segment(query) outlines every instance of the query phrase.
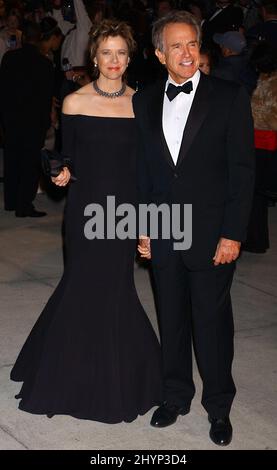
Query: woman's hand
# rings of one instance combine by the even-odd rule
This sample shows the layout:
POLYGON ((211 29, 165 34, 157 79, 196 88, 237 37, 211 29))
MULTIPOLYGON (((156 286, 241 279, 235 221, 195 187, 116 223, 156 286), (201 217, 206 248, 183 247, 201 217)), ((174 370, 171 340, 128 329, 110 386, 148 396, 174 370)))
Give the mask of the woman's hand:
POLYGON ((137 248, 139 253, 142 258, 151 259, 151 253, 150 238, 146 236, 142 235, 140 235, 139 238, 139 243, 137 248))
POLYGON ((63 169, 57 177, 51 177, 52 182, 56 185, 59 186, 66 186, 70 180, 71 174, 68 168, 67 167, 63 167, 63 169))

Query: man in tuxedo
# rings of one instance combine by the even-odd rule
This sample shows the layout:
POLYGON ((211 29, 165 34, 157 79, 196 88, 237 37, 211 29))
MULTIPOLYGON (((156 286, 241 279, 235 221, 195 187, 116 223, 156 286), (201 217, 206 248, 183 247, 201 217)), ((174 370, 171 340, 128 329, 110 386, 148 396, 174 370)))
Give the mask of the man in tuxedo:
POLYGON ((33 201, 36 195, 40 174, 40 152, 44 144, 47 130, 50 125, 50 114, 52 101, 54 80, 54 69, 50 60, 41 55, 38 47, 41 36, 40 26, 27 20, 23 29, 23 48, 5 53, 2 61, 0 71, 0 108, 1 118, 4 130, 4 198, 5 210, 14 211, 17 217, 44 217, 45 212, 36 210, 33 205, 33 201))
POLYGON ((236 389, 231 374, 233 355, 233 321, 230 291, 236 260, 239 254, 241 242, 245 238, 252 197, 254 176, 254 156, 251 108, 247 94, 238 84, 203 75, 198 69, 199 63, 200 29, 194 17, 187 12, 173 12, 155 23, 153 29, 153 41, 158 59, 168 70, 168 79, 154 84, 134 96, 134 108, 140 132, 140 155, 138 161, 138 184, 141 204, 192 204, 192 247, 186 251, 174 250, 173 239, 149 239, 146 234, 141 234, 139 253, 146 258, 151 257, 156 289, 163 362, 163 403, 153 414, 151 424, 156 427, 165 427, 175 422, 178 416, 188 413, 195 390, 192 374, 192 337, 199 370, 203 383, 202 403, 208 414, 211 424, 210 437, 217 445, 228 445, 232 438, 232 428, 229 415, 236 389))

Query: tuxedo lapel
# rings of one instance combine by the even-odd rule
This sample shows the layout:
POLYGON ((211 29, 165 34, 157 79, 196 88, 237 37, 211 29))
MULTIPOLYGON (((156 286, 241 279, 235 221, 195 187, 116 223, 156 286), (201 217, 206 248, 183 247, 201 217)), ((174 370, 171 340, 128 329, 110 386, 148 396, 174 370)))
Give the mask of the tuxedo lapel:
POLYGON ((149 119, 153 138, 157 140, 159 144, 162 148, 162 153, 164 157, 171 167, 176 168, 174 163, 165 138, 162 125, 163 111, 163 106, 165 86, 166 81, 164 80, 159 82, 158 82, 154 92, 149 102, 148 107, 149 105, 148 111, 149 119))
POLYGON ((183 134, 182 141, 177 161, 177 167, 181 164, 185 157, 194 140, 195 139, 200 128, 205 119, 208 112, 211 99, 210 95, 211 95, 212 86, 209 80, 205 75, 201 73, 200 79, 195 95, 190 111, 185 128, 183 134))

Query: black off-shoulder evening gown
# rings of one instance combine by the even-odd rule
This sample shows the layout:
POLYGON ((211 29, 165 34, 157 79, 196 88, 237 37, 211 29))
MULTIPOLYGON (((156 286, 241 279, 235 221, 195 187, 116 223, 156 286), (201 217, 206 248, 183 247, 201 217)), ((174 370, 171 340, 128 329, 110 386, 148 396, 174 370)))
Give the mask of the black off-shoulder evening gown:
POLYGON ((11 380, 24 381, 19 396, 19 408, 31 413, 54 415, 61 414, 109 423, 134 420, 139 414, 143 414, 161 401, 160 364, 160 347, 156 336, 138 298, 133 279, 133 264, 136 245, 136 240, 102 239, 88 240, 84 234, 84 226, 88 219, 84 214, 85 207, 91 203, 102 204, 105 208, 107 195, 115 196, 116 205, 127 202, 136 205, 136 187, 135 178, 137 139, 135 119, 129 118, 115 118, 78 115, 63 115, 64 154, 72 158, 77 181, 70 185, 65 214, 66 265, 62 279, 33 328, 23 347, 11 372, 11 380))

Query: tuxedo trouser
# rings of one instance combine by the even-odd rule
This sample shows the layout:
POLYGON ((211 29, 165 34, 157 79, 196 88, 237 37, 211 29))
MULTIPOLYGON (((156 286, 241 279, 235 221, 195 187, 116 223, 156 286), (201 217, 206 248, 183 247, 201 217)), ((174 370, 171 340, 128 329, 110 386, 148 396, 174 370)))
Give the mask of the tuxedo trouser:
POLYGON ((6 142, 4 150, 4 200, 5 208, 9 210, 16 210, 17 212, 26 213, 33 207, 32 202, 36 195, 40 174, 41 163, 40 162, 40 148, 25 144, 21 142, 6 142))
POLYGON ((209 269, 201 271, 191 271, 186 266, 180 251, 173 251, 170 256, 170 260, 166 266, 161 268, 153 266, 153 270, 156 287, 156 297, 162 349, 164 400, 189 410, 191 402, 195 392, 192 370, 192 343, 199 371, 203 384, 202 403, 208 414, 214 417, 223 417, 229 414, 236 391, 231 372, 233 356, 233 343, 234 329, 230 290, 234 273, 235 263, 214 266, 209 269))

